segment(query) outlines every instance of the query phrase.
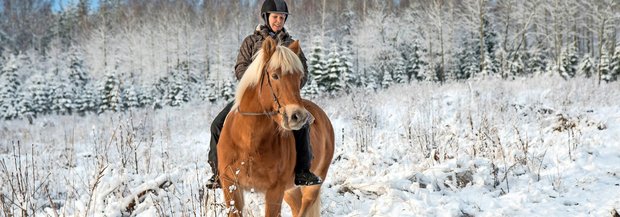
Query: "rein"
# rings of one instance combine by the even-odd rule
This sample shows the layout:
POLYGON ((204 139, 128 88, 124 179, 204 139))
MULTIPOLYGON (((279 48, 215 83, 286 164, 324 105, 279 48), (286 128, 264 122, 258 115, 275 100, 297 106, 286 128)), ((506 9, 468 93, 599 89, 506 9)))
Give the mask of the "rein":
MULTIPOLYGON (((278 107, 276 111, 272 111, 266 112, 268 111, 258 112, 241 112, 238 106, 236 110, 240 114, 250 116, 261 116, 263 115, 270 116, 279 114, 286 115, 286 113, 282 113, 280 112, 282 107, 274 91, 272 86, 270 77, 268 76, 267 67, 265 67, 263 71, 263 77, 267 76, 267 81, 274 101, 277 105, 278 107)), ((264 81, 264 79, 261 79, 261 87, 262 89, 262 84, 264 81)))

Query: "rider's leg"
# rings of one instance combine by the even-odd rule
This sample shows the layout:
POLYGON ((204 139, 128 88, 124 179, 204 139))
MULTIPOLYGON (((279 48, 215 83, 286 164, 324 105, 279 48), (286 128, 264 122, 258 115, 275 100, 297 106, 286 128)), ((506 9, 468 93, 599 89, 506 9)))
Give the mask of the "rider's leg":
POLYGON ((296 146, 297 158, 295 169, 295 185, 312 185, 321 184, 321 179, 310 171, 312 157, 312 152, 310 142, 310 135, 309 137, 310 127, 308 123, 300 129, 293 132, 295 139, 296 146))
POLYGON ((208 161, 211 167, 213 174, 206 184, 207 188, 221 188, 218 178, 217 162, 217 146, 223 125, 227 115, 229 113, 234 102, 231 102, 215 117, 211 126, 211 132, 210 149, 208 155, 209 160, 208 161))

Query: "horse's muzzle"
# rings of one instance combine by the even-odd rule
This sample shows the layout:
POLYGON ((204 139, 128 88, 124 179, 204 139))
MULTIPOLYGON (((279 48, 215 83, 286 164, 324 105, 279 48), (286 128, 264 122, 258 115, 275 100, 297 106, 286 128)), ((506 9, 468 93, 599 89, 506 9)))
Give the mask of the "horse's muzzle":
POLYGON ((304 108, 300 106, 296 105, 289 105, 284 107, 284 110, 282 127, 286 129, 293 130, 297 130, 303 127, 308 121, 309 116, 308 111, 304 108))

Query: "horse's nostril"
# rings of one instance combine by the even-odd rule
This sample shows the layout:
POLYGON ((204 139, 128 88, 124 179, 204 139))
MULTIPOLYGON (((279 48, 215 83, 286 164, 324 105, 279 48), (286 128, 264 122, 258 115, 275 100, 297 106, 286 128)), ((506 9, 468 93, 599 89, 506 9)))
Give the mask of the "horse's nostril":
POLYGON ((291 119, 294 123, 295 122, 299 121, 300 117, 299 119, 299 114, 298 112, 294 112, 296 113, 292 114, 291 119))

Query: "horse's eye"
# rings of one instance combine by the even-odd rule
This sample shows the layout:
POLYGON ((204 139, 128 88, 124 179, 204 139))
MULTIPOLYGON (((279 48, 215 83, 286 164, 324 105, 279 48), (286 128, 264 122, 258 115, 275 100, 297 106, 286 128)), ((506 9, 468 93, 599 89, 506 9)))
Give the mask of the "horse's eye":
POLYGON ((273 75, 272 73, 272 79, 274 80, 278 80, 279 79, 279 75, 274 73, 273 75))

